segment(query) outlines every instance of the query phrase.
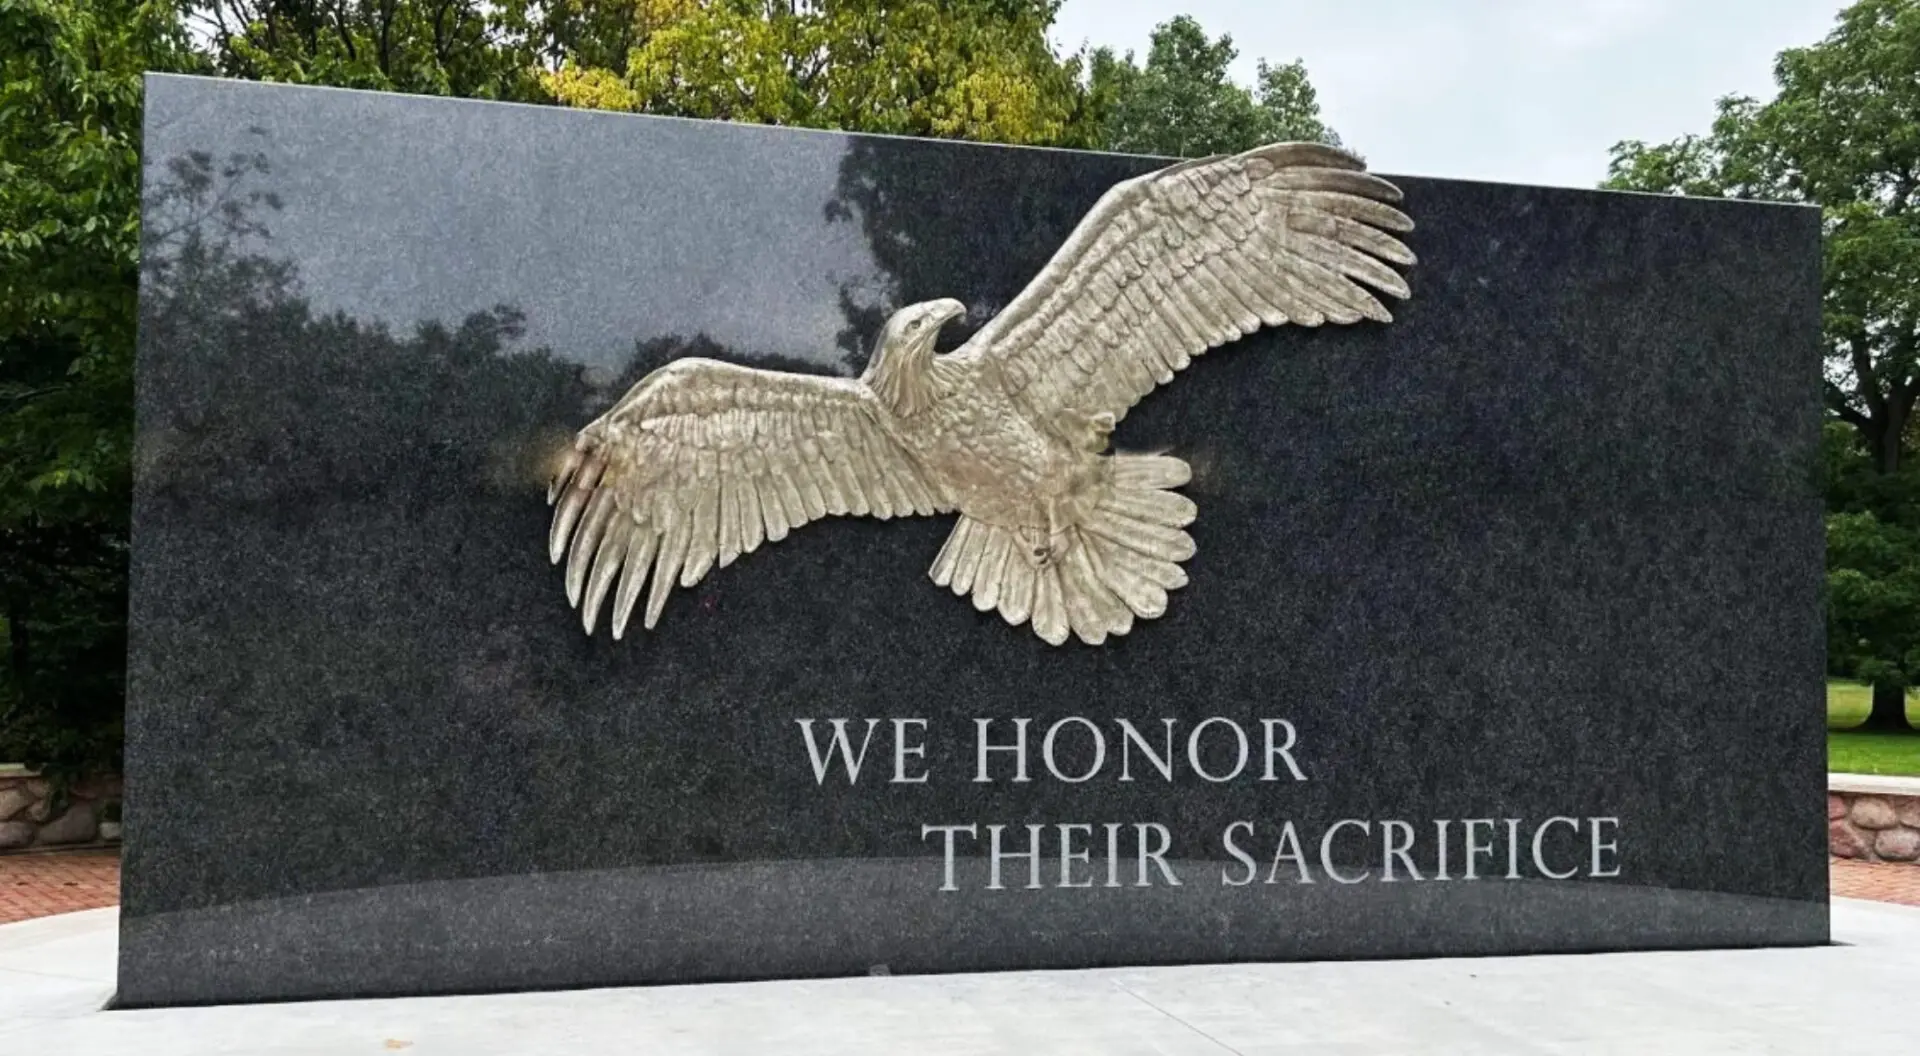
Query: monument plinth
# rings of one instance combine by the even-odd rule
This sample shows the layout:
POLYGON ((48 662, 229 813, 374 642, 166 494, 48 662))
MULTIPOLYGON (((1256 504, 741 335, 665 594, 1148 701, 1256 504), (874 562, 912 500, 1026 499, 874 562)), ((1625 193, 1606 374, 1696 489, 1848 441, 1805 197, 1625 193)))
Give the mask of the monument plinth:
POLYGON ((1163 159, 922 141, 173 77, 149 79, 120 1003, 138 1005, 1027 967, 1803 944, 1827 941, 1818 426, 1820 221, 1815 209, 1367 175, 1322 148, 1293 148, 1161 174, 1163 159))

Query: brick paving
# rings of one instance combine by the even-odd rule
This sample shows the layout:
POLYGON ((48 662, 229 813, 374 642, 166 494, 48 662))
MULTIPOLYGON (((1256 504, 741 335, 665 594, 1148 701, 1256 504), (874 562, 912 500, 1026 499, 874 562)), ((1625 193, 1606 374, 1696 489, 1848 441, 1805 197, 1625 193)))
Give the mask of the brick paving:
POLYGON ((0 924, 68 912, 113 906, 119 902, 119 856, 117 850, 100 850, 0 855, 0 924))
POLYGON ((1830 863, 1831 893, 1835 896, 1920 906, 1920 865, 1834 860, 1830 863))
MULTIPOLYGON (((0 855, 0 924, 67 912, 111 906, 118 903, 118 852, 111 850, 0 855)), ((1833 896, 1891 902, 1920 906, 1920 865, 1910 865, 1834 860, 1829 864, 1833 896)))

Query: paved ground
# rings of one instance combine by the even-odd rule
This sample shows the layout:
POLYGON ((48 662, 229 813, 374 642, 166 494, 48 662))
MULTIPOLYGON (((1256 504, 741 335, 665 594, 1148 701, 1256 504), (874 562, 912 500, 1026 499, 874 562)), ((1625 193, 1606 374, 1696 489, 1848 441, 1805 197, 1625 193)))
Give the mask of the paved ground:
POLYGON ((0 924, 58 914, 118 905, 119 897, 119 856, 115 850, 3 855, 0 859, 0 924))
POLYGON ((416 999, 354 1000, 101 1012, 113 986, 117 931, 115 909, 66 914, 0 927, 0 1052, 96 1056, 256 1056, 260 1054, 458 1056, 739 1053, 743 1056, 959 1056, 963 1054, 1131 1056, 1360 1056, 1364 1054, 1620 1054, 1626 1056, 1911 1051, 1913 979, 1920 978, 1920 908, 1840 899, 1832 907, 1835 945, 1811 948, 1060 971, 647 987, 416 999))
MULTIPOLYGON (((0 856, 0 924, 62 913, 113 906, 118 904, 118 854, 113 851, 77 852, 0 856)), ((1876 864, 1837 860, 1830 864, 1833 896, 1920 906, 1920 866, 1876 864)))

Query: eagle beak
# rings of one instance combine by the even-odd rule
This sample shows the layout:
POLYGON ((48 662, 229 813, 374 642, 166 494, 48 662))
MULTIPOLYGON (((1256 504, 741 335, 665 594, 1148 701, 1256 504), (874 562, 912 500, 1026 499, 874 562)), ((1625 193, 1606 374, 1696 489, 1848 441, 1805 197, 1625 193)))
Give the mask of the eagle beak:
POLYGON ((955 319, 962 318, 967 314, 966 306, 957 300, 951 299, 942 299, 934 302, 936 309, 933 318, 936 327, 943 325, 955 319))

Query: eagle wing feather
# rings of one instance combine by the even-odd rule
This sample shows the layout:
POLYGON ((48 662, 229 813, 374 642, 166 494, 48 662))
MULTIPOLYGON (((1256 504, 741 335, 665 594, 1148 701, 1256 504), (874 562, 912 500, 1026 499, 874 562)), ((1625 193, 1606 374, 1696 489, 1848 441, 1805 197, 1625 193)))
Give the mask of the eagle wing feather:
POLYGON ((1396 207, 1402 195, 1392 184, 1365 172, 1359 158, 1321 144, 1287 143, 1174 165, 1115 185, 1096 204, 1040 273, 1006 308, 953 354, 993 366, 1013 396, 1036 415, 1111 413, 1116 419, 1200 354, 1266 326, 1392 320, 1374 290, 1400 299, 1410 295, 1404 279, 1387 264, 1412 265, 1415 256, 1394 234, 1412 230, 1412 220, 1396 207))
POLYGON ((641 381, 611 409, 580 432, 551 481, 547 498, 554 507, 548 554, 554 563, 566 562, 566 590, 590 634, 610 595, 612 633, 621 637, 649 579, 643 625, 654 628, 673 586, 693 587, 708 573, 813 520, 832 515, 902 516, 931 514, 952 508, 909 453, 884 430, 874 393, 854 380, 768 371, 689 357, 672 362, 641 381))

